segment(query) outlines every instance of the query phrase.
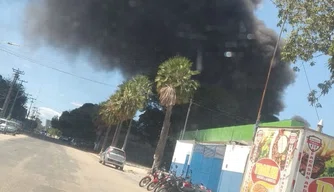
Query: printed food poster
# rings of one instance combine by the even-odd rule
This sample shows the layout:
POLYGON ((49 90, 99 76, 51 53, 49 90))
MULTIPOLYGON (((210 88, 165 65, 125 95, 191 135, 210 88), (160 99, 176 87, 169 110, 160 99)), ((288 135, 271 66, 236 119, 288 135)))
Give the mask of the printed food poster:
POLYGON ((287 186, 293 184, 289 177, 294 177, 294 175, 290 175, 291 169, 296 167, 298 158, 292 158, 299 152, 295 150, 300 142, 302 129, 287 129, 260 128, 257 132, 254 142, 254 144, 249 156, 247 167, 245 171, 243 182, 241 188, 241 192, 276 192, 278 191, 283 192, 287 191, 287 186))
POLYGON ((300 165, 298 173, 295 187, 295 191, 302 192, 334 192, 334 143, 334 139, 328 136, 310 131, 307 131, 306 138, 304 142, 303 148, 300 165))

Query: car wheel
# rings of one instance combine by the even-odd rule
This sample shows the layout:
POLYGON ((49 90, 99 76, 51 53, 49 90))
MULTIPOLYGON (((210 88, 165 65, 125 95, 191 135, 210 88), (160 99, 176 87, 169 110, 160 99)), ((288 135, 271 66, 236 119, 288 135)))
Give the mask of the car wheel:
POLYGON ((122 172, 124 169, 124 167, 119 167, 122 172))

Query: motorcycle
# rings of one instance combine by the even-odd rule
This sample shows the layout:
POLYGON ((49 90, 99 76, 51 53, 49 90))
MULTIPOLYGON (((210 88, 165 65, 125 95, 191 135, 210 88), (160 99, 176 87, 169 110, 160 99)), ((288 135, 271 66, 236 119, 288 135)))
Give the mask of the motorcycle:
MULTIPOLYGON (((160 181, 159 182, 156 186, 156 189, 155 187, 154 192, 158 192, 159 189, 168 184, 168 182, 172 176, 176 175, 176 171, 174 170, 170 170, 168 174, 160 181)), ((175 165, 175 169, 179 168, 177 167, 179 166, 175 165)))
POLYGON ((158 170, 155 168, 154 167, 150 173, 148 173, 150 174, 144 177, 139 181, 139 185, 140 187, 144 187, 148 185, 153 179, 158 177, 158 170))
POLYGON ((147 190, 150 191, 155 190, 159 185, 166 177, 165 172, 164 174, 165 170, 164 168, 158 173, 157 177, 153 178, 153 179, 147 187, 147 190))
POLYGON ((154 188, 154 192, 158 192, 159 189, 165 185, 166 185, 169 179, 172 175, 176 175, 176 172, 174 171, 170 171, 164 178, 160 180, 158 184, 157 183, 155 190, 154 188))
POLYGON ((183 173, 182 172, 181 177, 176 177, 176 175, 172 175, 167 179, 167 183, 162 186, 157 192, 211 192, 211 190, 207 189, 203 184, 199 185, 194 185, 189 181, 185 180, 190 178, 191 177, 186 177, 186 179, 182 177, 183 173))

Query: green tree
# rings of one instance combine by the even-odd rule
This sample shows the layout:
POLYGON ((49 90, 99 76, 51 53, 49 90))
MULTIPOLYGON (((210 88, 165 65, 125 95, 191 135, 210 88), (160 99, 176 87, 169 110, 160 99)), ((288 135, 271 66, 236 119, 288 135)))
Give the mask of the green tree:
MULTIPOLYGON (((121 131, 122 123, 127 120, 132 119, 137 111, 143 109, 147 100, 152 92, 152 87, 151 89, 152 84, 146 76, 142 75, 138 75, 133 78, 125 82, 119 86, 119 90, 111 97, 107 108, 114 119, 112 120, 118 122, 118 125, 113 138, 111 146, 117 146, 120 132, 121 131)), ((131 123, 133 121, 130 121, 128 130, 123 147, 125 149, 127 138, 130 133, 131 123)))
POLYGON ((124 104, 123 108, 125 108, 129 111, 125 113, 129 115, 127 118, 130 119, 129 125, 125 138, 122 148, 124 150, 126 147, 129 135, 131 131, 131 128, 132 120, 138 110, 143 110, 147 103, 149 98, 152 93, 152 84, 148 77, 143 75, 138 75, 133 78, 127 82, 125 84, 123 99, 124 99, 124 104))
POLYGON ((85 103, 84 105, 78 108, 74 109, 70 111, 64 111, 59 118, 56 117, 52 118, 51 123, 52 127, 60 130, 61 131, 63 136, 78 138, 88 140, 93 140, 95 137, 96 127, 94 123, 93 124, 93 119, 94 115, 98 109, 98 106, 94 104, 89 103, 85 103))
POLYGON ((93 117, 93 124, 95 125, 96 129, 96 141, 97 145, 94 148, 94 150, 98 150, 103 135, 107 130, 108 125, 103 121, 103 117, 100 113, 101 110, 103 106, 106 102, 105 100, 104 102, 102 102, 97 106, 97 110, 94 112, 93 117))
POLYGON ((189 102, 190 98, 192 97, 199 86, 198 82, 192 79, 193 76, 199 74, 199 72, 191 70, 192 63, 189 59, 180 56, 176 56, 165 61, 160 65, 155 80, 156 84, 156 88, 159 95, 160 104, 165 108, 165 115, 162 128, 157 146, 155 151, 154 160, 152 167, 159 167, 161 163, 163 156, 166 143, 168 137, 173 106, 177 104, 183 104, 189 102))
MULTIPOLYGON (((121 91, 117 90, 114 95, 110 96, 110 98, 105 102, 103 102, 100 108, 99 114, 100 114, 102 119, 108 127, 102 144, 101 151, 102 152, 105 150, 107 141, 109 136, 109 134, 113 125, 115 125, 119 122, 118 121, 115 110, 114 109, 114 102, 116 99, 116 98, 120 96, 120 92, 121 91)), ((116 135, 116 132, 115 133, 116 135)))
POLYGON ((47 131, 49 135, 54 136, 58 136, 59 138, 62 134, 60 130, 53 128, 49 128, 47 131))
MULTIPOLYGON (((287 22, 291 28, 290 34, 286 40, 282 54, 284 60, 295 63, 298 60, 309 63, 311 66, 315 65, 315 59, 320 56, 328 57, 328 62, 326 64, 331 74, 328 80, 318 84, 319 91, 313 89, 309 94, 308 99, 311 104, 321 108, 321 106, 318 101, 320 97, 328 93, 334 83, 334 31, 334 10, 333 1, 329 0, 275 0, 273 1, 279 10, 279 16, 280 20, 279 25, 281 25, 285 22, 287 22)), ((295 66, 296 71, 300 69, 295 66)))
MULTIPOLYGON (((14 86, 8 108, 6 112, 5 117, 8 117, 11 108, 13 107, 13 112, 12 110, 11 118, 22 121, 24 121, 27 113, 27 109, 24 106, 26 103, 28 99, 26 95, 24 86, 21 86, 17 84, 14 86), (16 101, 14 105, 14 99, 16 95, 19 91, 19 93, 16 101)), ((0 109, 3 105, 6 97, 11 83, 11 80, 4 78, 0 75, 0 109)))

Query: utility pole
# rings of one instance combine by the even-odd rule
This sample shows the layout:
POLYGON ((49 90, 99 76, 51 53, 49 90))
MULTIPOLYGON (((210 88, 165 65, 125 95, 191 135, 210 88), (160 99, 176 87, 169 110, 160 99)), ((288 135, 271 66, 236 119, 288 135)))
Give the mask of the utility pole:
MULTIPOLYGON (((23 83, 27 83, 27 81, 21 80, 19 80, 18 89, 12 105, 8 116, 7 119, 11 119, 12 113, 16 103, 17 98, 19 98, 20 88, 21 88, 22 84, 23 83)), ((22 95, 20 97, 23 96, 24 93, 22 93, 22 95)))
POLYGON ((31 97, 30 99, 31 101, 30 106, 28 110, 28 112, 26 117, 28 120, 29 117, 32 105, 36 99, 31 97))
POLYGON ((38 119, 39 113, 38 108, 37 107, 33 107, 32 111, 31 118, 29 126, 29 129, 31 129, 34 121, 36 121, 37 117, 38 119))
POLYGON ((2 107, 2 110, 1 117, 5 117, 7 110, 10 100, 11 95, 13 90, 14 85, 15 85, 17 80, 19 79, 20 75, 24 75, 24 71, 18 70, 20 69, 14 69, 13 67, 14 76, 9 89, 4 103, 2 107))
POLYGON ((32 120, 37 120, 38 119, 40 114, 39 109, 38 107, 33 107, 32 120))
POLYGON ((182 140, 184 136, 186 129, 189 116, 191 109, 191 107, 193 103, 193 99, 191 98, 190 100, 188 109, 185 121, 184 127, 181 133, 180 138, 182 140))

